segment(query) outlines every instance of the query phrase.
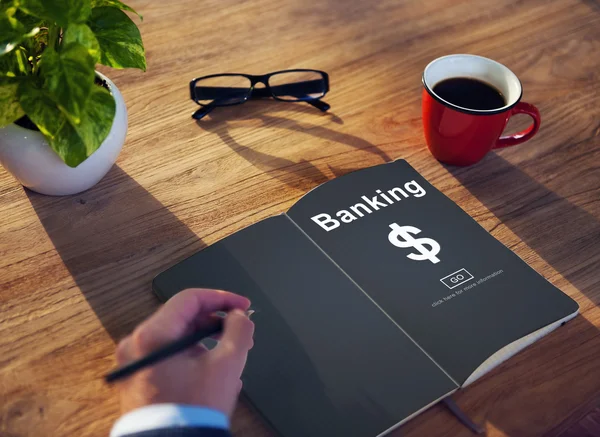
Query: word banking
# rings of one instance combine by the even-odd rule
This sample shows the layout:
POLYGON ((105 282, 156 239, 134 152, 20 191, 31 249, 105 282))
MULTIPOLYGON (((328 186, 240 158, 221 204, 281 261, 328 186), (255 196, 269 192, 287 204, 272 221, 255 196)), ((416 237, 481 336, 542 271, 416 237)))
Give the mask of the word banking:
POLYGON ((404 184, 403 188, 395 187, 384 193, 379 189, 376 190, 376 195, 370 198, 364 195, 360 197, 364 203, 359 202, 354 205, 350 206, 346 209, 342 209, 335 213, 337 219, 326 213, 320 213, 310 218, 323 229, 328 232, 338 228, 343 223, 349 223, 374 212, 400 201, 402 198, 417 197, 422 197, 426 195, 426 192, 416 181, 412 180, 404 184))

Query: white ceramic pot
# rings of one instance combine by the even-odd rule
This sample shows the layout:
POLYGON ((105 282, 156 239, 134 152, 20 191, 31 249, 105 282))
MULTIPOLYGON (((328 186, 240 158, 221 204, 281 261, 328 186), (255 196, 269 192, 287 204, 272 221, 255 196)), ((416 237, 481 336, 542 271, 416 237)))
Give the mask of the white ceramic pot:
POLYGON ((122 95, 116 86, 104 75, 97 73, 100 78, 106 81, 116 102, 116 112, 110 132, 98 149, 77 167, 73 168, 66 165, 56 153, 51 149, 43 135, 38 131, 29 130, 13 124, 0 129, 0 163, 24 186, 39 193, 50 195, 66 195, 75 194, 90 188, 102 179, 111 168, 121 150, 125 140, 127 129, 127 111, 122 95))

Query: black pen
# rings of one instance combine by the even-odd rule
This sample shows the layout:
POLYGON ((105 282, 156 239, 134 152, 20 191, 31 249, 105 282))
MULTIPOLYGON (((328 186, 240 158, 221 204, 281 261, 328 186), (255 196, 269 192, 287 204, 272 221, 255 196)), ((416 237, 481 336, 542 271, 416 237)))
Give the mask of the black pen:
MULTIPOLYGON (((142 358, 132 362, 122 367, 116 369, 107 374, 104 378, 106 383, 112 383, 116 381, 129 376, 141 369, 149 366, 170 357, 187 349, 197 344, 204 339, 218 334, 223 330, 223 320, 219 319, 212 325, 206 328, 196 331, 154 351, 142 358)), ((245 313, 248 317, 255 312, 250 310, 245 313)))

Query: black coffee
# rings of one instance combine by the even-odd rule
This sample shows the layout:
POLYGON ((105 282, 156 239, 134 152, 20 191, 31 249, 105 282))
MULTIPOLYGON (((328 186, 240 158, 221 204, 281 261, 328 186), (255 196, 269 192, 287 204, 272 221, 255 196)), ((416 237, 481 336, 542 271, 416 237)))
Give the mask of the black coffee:
POLYGON ((477 110, 489 110, 501 108, 506 105, 505 99, 501 92, 491 85, 473 78, 462 78, 452 78, 444 80, 435 85, 433 89, 434 93, 444 100, 460 107, 477 110))

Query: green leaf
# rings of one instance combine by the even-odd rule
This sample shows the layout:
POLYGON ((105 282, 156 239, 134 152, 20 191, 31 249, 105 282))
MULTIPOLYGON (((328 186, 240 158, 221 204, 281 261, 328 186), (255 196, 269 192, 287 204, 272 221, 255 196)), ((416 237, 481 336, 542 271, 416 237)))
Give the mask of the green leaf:
POLYGON ((19 48, 0 57, 0 77, 11 77, 24 76, 30 73, 31 67, 28 62, 26 52, 23 48, 19 48))
POLYGON ((101 51, 101 58, 100 63, 115 68, 138 68, 144 71, 146 70, 146 62, 143 44, 140 33, 136 25, 125 13, 118 9, 111 7, 99 7, 93 9, 89 24, 99 43, 101 51))
POLYGON ((24 25, 26 29, 39 30, 31 37, 25 38, 20 44, 27 49, 29 56, 35 58, 40 55, 48 44, 48 23, 41 19, 28 14, 21 10, 18 10, 15 15, 15 18, 24 25))
POLYGON ((22 84, 18 90, 21 105, 27 114, 46 137, 51 147, 67 165, 73 167, 77 166, 98 149, 110 131, 113 122, 115 111, 115 103, 113 98, 106 89, 96 86, 92 90, 79 124, 75 127, 61 111, 43 89, 34 87, 29 84, 22 84))
POLYGON ((48 20, 56 23, 62 27, 66 27, 70 24, 76 22, 85 22, 91 14, 91 0, 19 0, 19 8, 29 14, 39 18, 48 20))
POLYGON ((4 55, 14 49, 26 38, 34 36, 40 29, 36 25, 29 27, 27 27, 16 18, 15 14, 17 11, 16 7, 7 5, 0 4, 0 56, 4 55))
POLYGON ((19 102, 17 91, 20 82, 15 78, 10 78, 2 77, 0 80, 0 128, 10 124, 24 115, 24 112, 19 102))
POLYGON ((40 68, 49 94, 71 121, 75 124, 79 123, 82 111, 94 83, 95 70, 94 72, 95 63, 85 46, 77 43, 72 43, 62 47, 60 52, 48 48, 43 54, 40 68))
POLYGON ((87 156, 89 156, 98 149, 110 131, 115 116, 116 108, 115 100, 108 90, 100 86, 94 86, 84 112, 82 115, 81 123, 75 127, 78 134, 82 139, 86 147, 87 156))
POLYGON ((43 27, 48 27, 48 23, 46 23, 43 19, 30 15, 23 11, 24 10, 19 9, 15 14, 15 18, 21 22, 27 29, 32 29, 36 27, 42 28, 43 27))
POLYGON ((143 21, 143 16, 134 10, 134 9, 118 0, 91 0, 92 8, 107 6, 110 7, 115 7, 119 9, 131 12, 135 14, 143 21))
POLYGON ((50 145, 57 154, 69 165, 74 163, 83 161, 86 157, 85 146, 79 137, 73 136, 74 130, 63 113, 59 109, 56 104, 47 94, 43 89, 37 87, 30 83, 24 82, 19 86, 18 90, 19 100, 23 109, 29 117, 46 137, 50 145))
POLYGON ((100 47, 94 34, 90 28, 85 24, 71 24, 64 33, 62 43, 66 46, 72 43, 77 43, 85 47, 96 64, 100 59, 100 47))

